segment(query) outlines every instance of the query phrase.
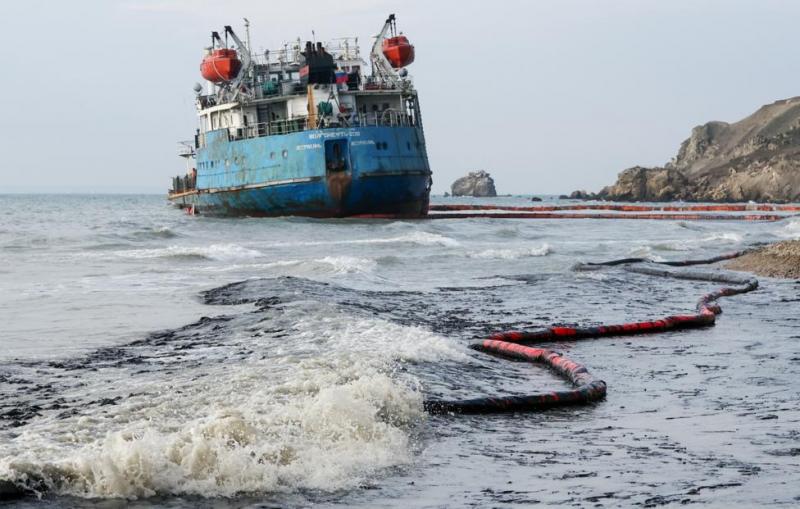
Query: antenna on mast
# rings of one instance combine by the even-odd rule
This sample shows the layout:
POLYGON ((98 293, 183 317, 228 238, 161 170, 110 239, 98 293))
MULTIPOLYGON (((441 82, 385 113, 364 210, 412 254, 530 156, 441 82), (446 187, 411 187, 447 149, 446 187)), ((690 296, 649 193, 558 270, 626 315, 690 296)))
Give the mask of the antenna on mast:
POLYGON ((243 18, 245 27, 246 37, 246 43, 248 51, 252 59, 252 49, 250 33, 250 23, 248 19, 247 18, 243 18))

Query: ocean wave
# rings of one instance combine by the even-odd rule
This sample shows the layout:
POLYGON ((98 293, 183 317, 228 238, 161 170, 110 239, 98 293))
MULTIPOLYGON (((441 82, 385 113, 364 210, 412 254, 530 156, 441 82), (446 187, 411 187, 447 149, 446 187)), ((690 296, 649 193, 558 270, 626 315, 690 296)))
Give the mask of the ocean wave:
MULTIPOLYGON (((129 423, 122 429, 107 432, 102 438, 89 440, 73 450, 53 443, 48 451, 29 452, 0 460, 0 479, 33 480, 41 487, 58 494, 92 498, 139 498, 160 495, 191 495, 213 497, 303 489, 334 490, 353 487, 376 470, 411 462, 408 426, 423 416, 420 394, 382 374, 368 371, 347 381, 280 400, 244 378, 254 378, 254 373, 237 374, 239 386, 231 386, 232 380, 207 385, 202 392, 190 387, 181 387, 192 395, 169 392, 146 403, 135 398, 117 410, 116 418, 129 423), (231 391, 247 383, 247 392, 231 391)), ((79 438, 96 433, 96 419, 85 418, 72 429, 79 438)), ((299 376, 310 377, 303 386, 316 386, 315 374, 298 369, 299 376)))
POLYGON ((800 239, 800 219, 792 219, 784 225, 783 225, 775 232, 777 236, 789 239, 800 239))
POLYGON ((370 258, 347 256, 327 256, 319 259, 299 259, 279 260, 262 263, 236 263, 232 265, 207 267, 203 270, 211 272, 233 272, 245 270, 252 271, 265 271, 283 276, 300 276, 304 277, 327 275, 365 273, 373 272, 378 265, 378 261, 370 258))
POLYGON ((138 230, 130 234, 131 237, 137 240, 146 239, 166 239, 178 237, 179 235, 168 227, 166 226, 154 226, 138 230))
POLYGON ((345 274, 371 272, 377 267, 377 263, 374 259, 346 256, 328 256, 323 258, 312 260, 313 264, 321 265, 330 267, 333 273, 340 274, 345 274))
POLYGON ((742 242, 744 238, 742 234, 734 232, 718 232, 699 238, 678 239, 663 241, 648 242, 646 245, 657 251, 690 251, 705 244, 733 244, 742 242))
POLYGON ((653 252, 655 248, 651 245, 640 245, 632 247, 628 250, 628 255, 632 257, 648 259, 654 261, 666 261, 666 259, 662 257, 657 255, 653 252))
POLYGON ((699 241, 702 243, 722 242, 726 243, 737 243, 743 241, 743 235, 738 233, 732 232, 720 232, 704 237, 699 241))
POLYGON ((141 259, 170 258, 197 259, 225 261, 232 261, 249 259, 253 259, 263 256, 261 252, 256 250, 247 248, 236 244, 214 244, 206 246, 171 246, 164 248, 145 249, 121 251, 116 252, 116 255, 126 258, 141 259))
MULTIPOLYGON (((465 349, 453 341, 417 327, 406 327, 379 319, 358 318, 321 303, 299 302, 287 305, 276 319, 263 324, 265 329, 278 327, 292 332, 292 341, 271 345, 267 356, 256 355, 235 364, 204 362, 202 368, 188 368, 170 376, 168 385, 162 379, 138 380, 134 393, 99 411, 54 420, 44 419, 25 426, 0 460, 0 477, 56 494, 93 498, 138 498, 154 496, 186 496, 219 497, 305 490, 334 491, 356 487, 387 468, 411 463, 415 428, 426 419, 417 380, 399 367, 398 362, 435 362, 444 359, 468 359, 465 349)), ((113 388, 99 372, 84 380, 104 392, 113 388)))
POLYGON ((531 257, 536 257, 545 256, 552 253, 552 248, 546 243, 539 246, 524 248, 496 249, 490 249, 468 254, 469 258, 496 259, 502 259, 507 260, 531 257))
POLYGON ((424 246, 458 247, 460 244, 457 240, 439 234, 420 231, 417 231, 406 234, 392 237, 360 239, 321 241, 291 243, 275 244, 276 247, 320 246, 329 245, 369 245, 392 244, 410 244, 424 246))
POLYGON ((502 238, 514 238, 520 236, 520 232, 518 228, 500 228, 495 231, 495 236, 502 238))

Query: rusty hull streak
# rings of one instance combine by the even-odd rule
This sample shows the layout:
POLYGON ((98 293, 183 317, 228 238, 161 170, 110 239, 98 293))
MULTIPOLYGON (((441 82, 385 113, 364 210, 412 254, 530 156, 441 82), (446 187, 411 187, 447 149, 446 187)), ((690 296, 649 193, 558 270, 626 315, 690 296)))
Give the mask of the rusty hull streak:
POLYGON ((352 176, 347 171, 338 171, 336 172, 328 172, 326 178, 326 182, 329 194, 334 201, 337 212, 341 213, 343 203, 349 191, 352 180, 352 176))

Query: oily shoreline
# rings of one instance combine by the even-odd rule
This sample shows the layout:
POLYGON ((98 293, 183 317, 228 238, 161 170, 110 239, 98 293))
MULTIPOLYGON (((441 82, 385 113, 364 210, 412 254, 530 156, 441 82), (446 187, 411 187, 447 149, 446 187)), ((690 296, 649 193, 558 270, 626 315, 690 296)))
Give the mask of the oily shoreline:
POLYGON ((791 279, 800 279, 800 240, 790 240, 779 242, 760 248, 728 262, 725 266, 730 269, 751 272, 761 276, 791 279))

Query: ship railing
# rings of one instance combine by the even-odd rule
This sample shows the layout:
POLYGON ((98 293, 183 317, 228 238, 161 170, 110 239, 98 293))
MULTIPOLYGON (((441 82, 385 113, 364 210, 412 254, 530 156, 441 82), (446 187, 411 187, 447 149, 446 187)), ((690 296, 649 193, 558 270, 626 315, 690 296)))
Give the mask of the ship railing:
POLYGON ((187 140, 183 141, 178 141, 178 155, 182 157, 193 157, 195 154, 195 144, 198 143, 194 140, 187 140))
POLYGON ((396 127, 414 127, 416 124, 412 115, 398 111, 389 109, 387 110, 376 112, 361 113, 355 116, 348 117, 348 122, 353 126, 373 126, 396 127))
POLYGON ((169 194, 178 194, 190 191, 196 189, 196 176, 192 173, 193 174, 182 175, 184 176, 179 175, 172 178, 172 187, 169 191, 169 194))
MULTIPOLYGON (((251 58, 256 65, 270 65, 271 67, 280 68, 280 66, 299 65, 303 59, 302 54, 304 47, 301 43, 293 41, 285 44, 282 48, 264 51, 263 53, 251 55, 251 58)), ((344 37, 331 40, 324 43, 325 50, 333 55, 336 60, 355 60, 361 58, 360 50, 358 42, 358 37, 344 37)))
POLYGON ((308 121, 307 117, 297 117, 292 119, 278 120, 234 128, 229 128, 229 140, 232 141, 255 138, 273 135, 287 134, 304 131, 308 129, 308 121))
MULTIPOLYGON (((357 127, 416 127, 416 123, 413 115, 394 110, 385 110, 375 112, 343 114, 332 116, 318 117, 315 126, 310 123, 308 117, 299 117, 255 124, 240 127, 228 128, 228 141, 234 141, 300 132, 312 129, 327 129, 357 127)), ((205 134, 201 132, 198 136, 198 147, 205 147, 205 134)))

